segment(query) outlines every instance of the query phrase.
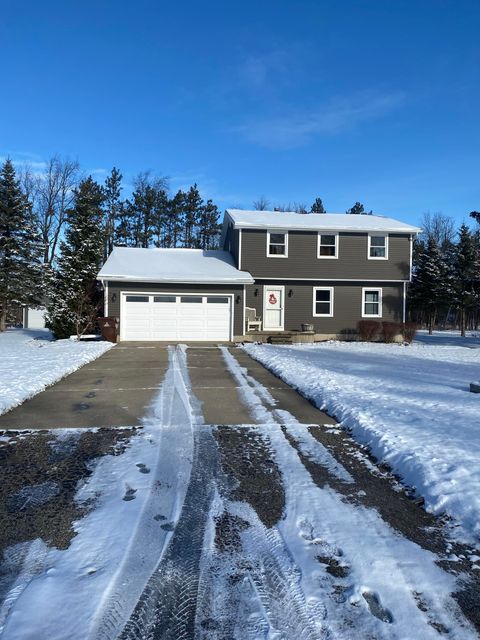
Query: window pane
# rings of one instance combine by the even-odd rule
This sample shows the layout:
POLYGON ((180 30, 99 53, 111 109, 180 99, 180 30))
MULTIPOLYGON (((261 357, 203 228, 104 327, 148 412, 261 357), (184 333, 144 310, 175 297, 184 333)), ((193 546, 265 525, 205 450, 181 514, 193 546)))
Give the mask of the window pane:
POLYGON ((207 299, 207 303, 214 304, 228 304, 229 300, 229 298, 225 297, 208 297, 207 299))
POLYGON ((166 296, 154 296, 154 302, 159 303, 175 303, 176 301, 176 296, 168 296, 164 295, 166 296))
POLYGON ((285 255, 285 246, 283 245, 274 245, 270 244, 269 247, 269 254, 272 255, 285 255))
POLYGON ((285 242, 285 234, 271 233, 270 236, 270 243, 277 244, 284 244, 285 242))
POLYGON ((365 294, 365 301, 368 302, 378 302, 379 300, 379 292, 377 291, 366 291, 365 294))
POLYGON ((386 239, 385 236, 371 236, 371 241, 370 241, 372 248, 373 246, 378 247, 385 247, 385 243, 386 239))
POLYGON ((365 314, 368 315, 379 315, 379 307, 378 303, 366 303, 365 306, 365 314))
POLYGON ((127 295, 126 297, 126 301, 129 302, 149 302, 149 296, 141 296, 131 295, 127 295))
POLYGON ((320 255, 323 256, 335 256, 335 246, 320 246, 320 255))
POLYGON ((317 290, 316 293, 316 301, 320 302, 321 301, 325 301, 329 302, 330 300, 330 293, 332 293, 328 290, 317 290))
POLYGON ((316 305, 316 314, 330 315, 330 303, 328 302, 317 302, 316 305))
POLYGON ((321 238, 321 244, 324 245, 335 245, 335 235, 323 235, 322 233, 321 238))
POLYGON ((184 303, 202 303, 203 298, 202 297, 186 296, 185 297, 181 297, 181 302, 184 303))
POLYGON ((370 256, 373 257, 385 257, 385 248, 375 247, 371 247, 370 252, 370 256))

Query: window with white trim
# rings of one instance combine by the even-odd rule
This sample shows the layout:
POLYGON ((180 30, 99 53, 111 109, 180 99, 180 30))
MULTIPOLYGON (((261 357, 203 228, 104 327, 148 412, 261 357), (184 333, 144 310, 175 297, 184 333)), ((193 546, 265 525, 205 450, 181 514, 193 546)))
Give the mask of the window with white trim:
POLYGON ((333 317, 334 293, 333 287, 313 287, 313 316, 318 317, 333 317))
POLYGON ((362 288, 362 317, 382 317, 382 288, 362 288))
POLYGON ((318 233, 318 258, 334 259, 338 257, 338 233, 318 233))
POLYGON ((368 239, 368 259, 381 259, 385 260, 388 259, 388 235, 384 234, 369 234, 368 239))
POLYGON ((267 257, 288 257, 288 232, 267 231, 267 257))

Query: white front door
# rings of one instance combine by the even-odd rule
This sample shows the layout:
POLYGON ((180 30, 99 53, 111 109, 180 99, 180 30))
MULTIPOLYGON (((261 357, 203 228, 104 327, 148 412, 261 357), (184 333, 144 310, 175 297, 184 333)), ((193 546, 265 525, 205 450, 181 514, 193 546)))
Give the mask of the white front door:
POLYGON ((282 331, 284 328, 284 286, 264 286, 264 329, 282 331))

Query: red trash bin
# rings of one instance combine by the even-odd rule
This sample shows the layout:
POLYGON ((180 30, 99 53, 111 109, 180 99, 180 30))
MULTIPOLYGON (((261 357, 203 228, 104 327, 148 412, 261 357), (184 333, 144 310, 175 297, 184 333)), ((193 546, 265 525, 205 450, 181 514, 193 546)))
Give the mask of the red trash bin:
POLYGON ((100 328, 102 337, 106 340, 113 343, 117 343, 118 325, 118 318, 114 317, 104 317, 102 318, 98 318, 98 324, 100 328))

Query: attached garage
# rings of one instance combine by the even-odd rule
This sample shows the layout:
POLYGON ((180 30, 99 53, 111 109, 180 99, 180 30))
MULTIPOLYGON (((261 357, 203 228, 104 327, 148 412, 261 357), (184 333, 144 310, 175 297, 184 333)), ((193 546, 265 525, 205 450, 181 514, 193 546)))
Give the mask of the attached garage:
POLYGON ((122 293, 121 308, 121 340, 140 341, 229 341, 232 337, 232 296, 199 294, 175 295, 159 292, 150 294, 142 294, 122 293))
POLYGON ((233 336, 243 334, 245 321, 244 316, 244 301, 245 285, 254 283, 251 275, 236 268, 229 252, 217 250, 115 248, 98 275, 103 284, 105 295, 105 315, 119 318, 119 339, 123 341, 161 341, 184 342, 206 341, 221 342, 233 340, 233 336))

